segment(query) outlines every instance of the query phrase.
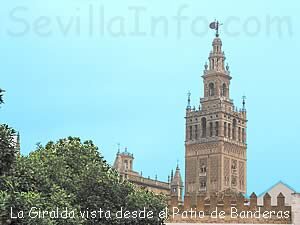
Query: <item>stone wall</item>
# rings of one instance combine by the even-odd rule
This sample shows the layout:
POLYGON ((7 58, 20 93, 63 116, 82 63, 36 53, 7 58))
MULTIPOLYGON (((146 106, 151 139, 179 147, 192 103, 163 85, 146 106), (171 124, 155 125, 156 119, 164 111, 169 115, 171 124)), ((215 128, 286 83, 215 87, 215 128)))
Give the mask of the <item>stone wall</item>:
MULTIPOLYGON (((175 223, 226 223, 271 224, 291 224, 292 222, 291 206, 286 206, 285 201, 285 197, 281 192, 277 197, 277 204, 274 206, 271 205, 271 196, 267 193, 265 194, 263 204, 258 206, 256 193, 252 193, 250 199, 246 199, 242 194, 238 194, 228 190, 220 193, 200 194, 197 197, 197 203, 192 205, 188 196, 185 196, 185 201, 183 206, 175 203, 169 207, 169 218, 168 222, 175 223)), ((300 214, 295 214, 296 218, 300 214)), ((299 195, 297 201, 299 201, 299 195)))
POLYGON ((294 225, 300 225, 300 193, 293 193, 292 196, 292 221, 294 225))

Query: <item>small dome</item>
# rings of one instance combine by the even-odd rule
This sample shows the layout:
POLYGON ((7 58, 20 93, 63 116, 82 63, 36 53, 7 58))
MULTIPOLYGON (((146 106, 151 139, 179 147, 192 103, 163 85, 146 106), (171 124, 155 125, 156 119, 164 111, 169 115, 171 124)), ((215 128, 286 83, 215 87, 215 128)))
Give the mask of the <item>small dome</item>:
POLYGON ((219 37, 215 37, 213 41, 213 45, 222 45, 222 41, 219 37))

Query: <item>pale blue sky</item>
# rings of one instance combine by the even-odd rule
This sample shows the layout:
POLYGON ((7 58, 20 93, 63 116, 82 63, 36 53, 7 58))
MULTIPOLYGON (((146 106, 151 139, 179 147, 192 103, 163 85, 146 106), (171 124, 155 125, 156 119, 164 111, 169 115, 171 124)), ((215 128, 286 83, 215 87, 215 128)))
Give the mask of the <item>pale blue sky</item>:
POLYGON ((248 120, 248 192, 256 191, 260 193, 281 179, 300 192, 300 167, 299 120, 300 108, 299 104, 300 92, 299 55, 300 50, 298 25, 300 8, 298 1, 258 1, 205 1, 187 0, 183 1, 131 0, 116 1, 50 0, 38 1, 28 0, 3 1, 0 11, 0 55, 1 59, 0 74, 0 87, 7 91, 5 98, 6 103, 0 110, 1 123, 7 123, 21 132, 22 153, 26 154, 34 149, 37 142, 44 143, 71 135, 93 140, 100 148, 102 153, 109 162, 113 162, 118 142, 135 155, 136 161, 134 166, 137 171, 143 170, 144 175, 154 177, 157 173, 159 178, 166 180, 171 169, 175 167, 178 159, 182 170, 184 166, 184 121, 187 93, 190 89, 192 93, 192 103, 197 106, 203 91, 201 75, 210 50, 213 33, 207 29, 207 23, 217 18, 224 23, 221 34, 227 59, 231 67, 232 75, 231 95, 237 106, 241 106, 241 98, 244 93, 247 97, 248 120), (137 24, 145 34, 140 35, 131 33, 137 24), (138 7, 142 7, 137 21, 134 14, 138 7), (279 27, 275 24, 278 18, 284 22, 279 27), (178 13, 183 17, 178 26, 178 13), (161 24, 155 26, 155 21, 160 20, 161 24))

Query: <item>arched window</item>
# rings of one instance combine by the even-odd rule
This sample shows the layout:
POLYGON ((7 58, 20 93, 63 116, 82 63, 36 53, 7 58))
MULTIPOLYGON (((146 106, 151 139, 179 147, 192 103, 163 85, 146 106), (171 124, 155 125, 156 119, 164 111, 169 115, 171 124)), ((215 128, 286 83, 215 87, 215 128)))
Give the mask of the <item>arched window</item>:
POLYGON ((215 125, 215 136, 219 136, 219 122, 216 122, 215 125))
POLYGON ((209 96, 214 96, 215 94, 215 88, 213 83, 210 83, 209 86, 209 96))
POLYGON ((222 85, 222 88, 221 95, 226 97, 227 93, 227 87, 225 83, 222 85))
POLYGON ((202 138, 206 137, 206 119, 204 116, 201 120, 202 132, 202 138))
POLYGON ((128 170, 128 160, 125 160, 124 163, 125 170, 128 170))
POLYGON ((200 173, 202 174, 207 172, 206 166, 204 165, 202 165, 200 169, 200 173))
POLYGON ((195 138, 197 141, 198 137, 198 125, 195 125, 195 138))
POLYGON ((242 142, 245 143, 246 142, 245 139, 245 130, 246 129, 242 128, 242 142))

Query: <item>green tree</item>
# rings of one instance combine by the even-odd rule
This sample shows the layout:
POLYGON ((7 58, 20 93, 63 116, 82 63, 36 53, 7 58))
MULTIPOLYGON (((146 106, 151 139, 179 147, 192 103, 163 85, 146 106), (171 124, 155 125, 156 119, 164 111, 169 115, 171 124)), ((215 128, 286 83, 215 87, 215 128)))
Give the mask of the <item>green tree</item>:
POLYGON ((5 91, 0 88, 0 104, 3 104, 4 102, 3 98, 3 94, 5 91))
POLYGON ((0 126, 0 176, 4 175, 4 174, 9 172, 12 168, 14 162, 16 158, 17 151, 15 145, 16 147, 16 144, 14 140, 16 134, 14 130, 7 125, 3 124, 1 125, 0 126))
MULTIPOLYGON (((161 196, 157 196, 152 193, 137 188, 130 183, 122 180, 117 172, 109 166, 100 154, 97 147, 90 141, 81 142, 79 138, 70 137, 56 142, 49 142, 46 146, 38 145, 36 150, 27 156, 18 158, 14 168, 13 176, 7 176, 4 181, 5 185, 0 186, 3 191, 5 197, 0 198, 0 205, 6 212, 11 204, 18 210, 25 207, 27 210, 35 204, 39 205, 42 209, 49 209, 58 207, 62 208, 66 207, 77 212, 78 218, 67 220, 51 220, 51 224, 61 224, 65 225, 74 224, 91 225, 96 224, 115 225, 119 224, 142 225, 161 224, 164 222, 158 218, 158 213, 164 209, 165 205, 165 199, 161 196), (114 213, 121 209, 132 211, 141 210, 145 208, 154 212, 154 218, 144 219, 116 219, 113 214, 111 218, 97 218, 86 217, 82 219, 79 212, 98 210, 100 209, 109 210, 114 213)), ((24 219, 20 220, 11 220, 11 224, 40 224, 47 223, 46 219, 41 221, 24 219)), ((2 221, 7 221, 7 212, 6 215, 2 215, 2 221)))
MULTIPOLYGON (((15 160, 16 156, 16 147, 15 149, 16 144, 14 140, 15 134, 16 134, 14 130, 7 125, 3 124, 1 125, 0 126, 0 176, 1 176, 10 171, 15 160)), ((0 88, 0 105, 4 103, 3 98, 3 94, 5 91, 0 88)))

